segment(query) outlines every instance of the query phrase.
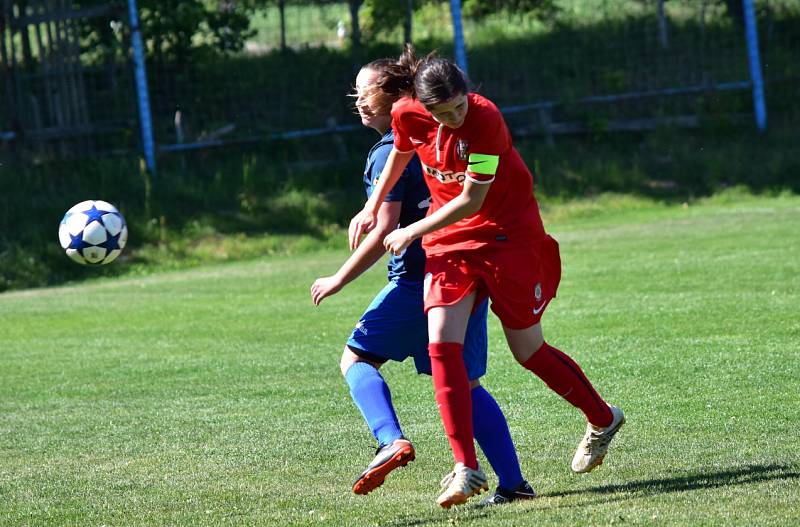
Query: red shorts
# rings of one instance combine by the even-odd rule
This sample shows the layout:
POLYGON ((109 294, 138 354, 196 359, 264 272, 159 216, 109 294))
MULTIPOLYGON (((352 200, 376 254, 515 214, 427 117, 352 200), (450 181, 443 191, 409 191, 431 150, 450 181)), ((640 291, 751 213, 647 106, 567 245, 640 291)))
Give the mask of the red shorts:
POLYGON ((425 291, 424 303, 426 312, 433 307, 454 305, 473 291, 477 292, 476 305, 488 295, 491 300, 491 308, 506 327, 513 329, 525 329, 539 322, 544 311, 551 299, 555 298, 561 275, 561 264, 558 243, 548 235, 544 239, 524 247, 499 248, 495 246, 446 253, 428 256, 426 264, 425 291))

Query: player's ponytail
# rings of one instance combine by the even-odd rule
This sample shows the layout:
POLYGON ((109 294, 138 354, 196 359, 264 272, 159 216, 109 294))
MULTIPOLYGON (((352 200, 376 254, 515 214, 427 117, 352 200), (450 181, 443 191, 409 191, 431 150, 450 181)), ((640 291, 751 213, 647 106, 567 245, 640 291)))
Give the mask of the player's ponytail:
POLYGON ((378 87, 386 94, 396 98, 405 96, 415 98, 416 94, 414 82, 417 71, 421 61, 417 59, 413 45, 406 43, 406 48, 397 61, 393 64, 387 67, 377 81, 378 87))
POLYGON ((422 59, 418 59, 413 45, 406 43, 406 48, 395 64, 388 66, 376 83, 385 94, 397 98, 405 96, 417 99, 425 105, 430 106, 446 102, 459 95, 468 93, 468 83, 466 75, 457 65, 450 61, 436 56, 436 51, 432 52, 422 59))

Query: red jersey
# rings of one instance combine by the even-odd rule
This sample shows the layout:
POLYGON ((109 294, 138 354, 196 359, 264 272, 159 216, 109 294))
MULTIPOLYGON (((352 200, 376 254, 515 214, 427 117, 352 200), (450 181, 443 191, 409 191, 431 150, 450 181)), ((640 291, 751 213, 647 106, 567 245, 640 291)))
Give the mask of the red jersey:
POLYGON ((534 196, 532 175, 512 144, 510 133, 500 112, 492 102, 478 94, 470 93, 468 97, 468 108, 464 123, 457 130, 437 123, 418 100, 403 98, 396 102, 392 110, 392 127, 395 132, 394 148, 401 152, 416 151, 422 163, 425 179, 432 198, 429 214, 433 213, 462 192, 464 179, 468 178, 477 183, 492 184, 480 210, 471 216, 424 236, 423 245, 427 254, 431 255, 456 250, 472 249, 490 245, 504 246, 524 244, 543 239, 545 235, 537 203, 534 196))

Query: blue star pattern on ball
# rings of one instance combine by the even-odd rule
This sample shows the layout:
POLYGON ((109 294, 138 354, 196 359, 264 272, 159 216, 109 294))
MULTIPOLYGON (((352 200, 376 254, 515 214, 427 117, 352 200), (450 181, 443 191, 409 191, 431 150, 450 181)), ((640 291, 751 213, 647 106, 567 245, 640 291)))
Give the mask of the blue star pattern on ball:
POLYGON ((111 213, 110 211, 104 211, 98 210, 94 204, 89 210, 80 211, 88 217, 86 223, 87 225, 94 221, 98 221, 102 224, 104 224, 102 219, 104 215, 111 213))
POLYGON ((119 240, 122 233, 121 230, 119 233, 113 236, 109 236, 107 240, 102 244, 99 245, 102 247, 104 247, 109 251, 121 249, 119 244, 119 240))
POLYGON ((78 233, 80 234, 74 235, 70 235, 71 240, 68 248, 75 249, 81 251, 90 245, 83 240, 83 232, 78 233))

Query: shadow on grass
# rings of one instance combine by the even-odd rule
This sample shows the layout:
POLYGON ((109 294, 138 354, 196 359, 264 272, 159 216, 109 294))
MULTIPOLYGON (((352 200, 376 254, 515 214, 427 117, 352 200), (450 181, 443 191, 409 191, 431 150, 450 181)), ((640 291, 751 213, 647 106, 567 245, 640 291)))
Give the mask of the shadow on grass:
MULTIPOLYGON (((622 484, 607 485, 555 492, 542 493, 538 494, 539 498, 558 498, 574 496, 608 496, 605 498, 566 504, 542 505, 539 499, 529 502, 545 509, 588 506, 593 503, 619 501, 666 493, 709 489, 787 479, 800 479, 800 467, 790 464, 755 464, 724 471, 701 473, 671 478, 640 480, 622 484), (620 496, 609 496, 620 493, 620 496)), ((421 517, 410 515, 399 517, 382 525, 388 527, 413 526, 465 522, 487 517, 496 509, 482 507, 476 503, 457 509, 452 514, 438 514, 426 517, 421 517)))
POLYGON ((477 499, 476 503, 460 507, 450 511, 446 511, 425 517, 421 517, 413 515, 407 515, 396 518, 386 523, 379 523, 383 527, 407 527, 440 524, 456 525, 460 523, 465 523, 489 516, 491 509, 480 506, 477 499))
MULTIPOLYGON (((800 479, 800 467, 790 464, 754 464, 717 472, 708 472, 670 478, 641 480, 620 484, 596 486, 587 488, 539 494, 540 498, 556 498, 580 495, 599 495, 622 494, 626 495, 612 498, 608 501, 614 501, 666 493, 710 489, 731 486, 744 485, 774 480, 793 479, 800 479)), ((587 504, 583 502, 565 506, 581 506, 587 504)))

